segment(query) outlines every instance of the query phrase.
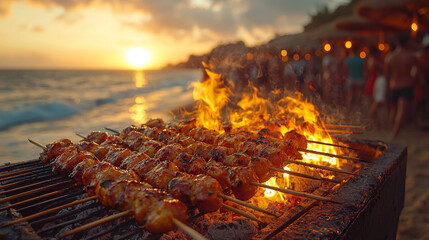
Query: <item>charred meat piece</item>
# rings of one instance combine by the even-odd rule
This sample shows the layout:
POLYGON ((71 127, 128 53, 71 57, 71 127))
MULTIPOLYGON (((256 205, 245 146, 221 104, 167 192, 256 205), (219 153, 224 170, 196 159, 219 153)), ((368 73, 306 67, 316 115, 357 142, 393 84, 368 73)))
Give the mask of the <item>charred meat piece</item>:
POLYGON ((149 158, 149 157, 147 154, 139 152, 132 152, 132 154, 131 154, 123 160, 120 166, 121 169, 125 169, 130 170, 134 168, 135 166, 136 165, 143 160, 149 158))
POLYGON ((180 153, 184 151, 184 149, 181 145, 177 144, 170 144, 164 146, 158 150, 154 157, 161 160, 162 161, 173 161, 180 153))
POLYGON ((307 149, 307 140, 305 136, 300 134, 295 130, 291 130, 293 131, 286 132, 284 136, 283 137, 284 139, 291 140, 291 143, 297 148, 307 149))
POLYGON ((75 147, 81 150, 87 151, 93 153, 94 153, 99 149, 100 145, 98 143, 91 141, 90 142, 86 141, 81 141, 75 145, 75 147))
POLYGON ((258 187, 251 184, 253 182, 259 182, 258 176, 251 168, 247 167, 231 167, 229 173, 230 171, 229 178, 231 188, 236 198, 245 201, 249 199, 255 195, 258 187))
POLYGON ((44 165, 48 164, 57 157, 61 154, 66 150, 66 147, 73 145, 72 141, 68 139, 62 139, 60 140, 50 144, 46 145, 46 147, 40 155, 40 158, 44 165))
POLYGON ((156 119, 152 119, 148 120, 145 124, 142 125, 144 126, 148 126, 146 127, 154 128, 163 129, 164 127, 164 121, 162 119, 158 118, 156 119))
POLYGON ((230 186, 229 175, 229 171, 230 167, 228 167, 220 163, 213 160, 209 160, 211 161, 208 161, 206 166, 205 169, 207 175, 212 177, 216 179, 221 185, 224 188, 229 188, 230 186))
POLYGON ((72 172, 70 173, 69 177, 73 179, 78 185, 82 184, 82 180, 83 172, 87 169, 88 169, 97 164, 101 162, 96 159, 92 159, 88 158, 86 159, 84 159, 74 167, 72 172))
POLYGON ((104 142, 108 137, 108 136, 107 132, 97 131, 92 131, 91 133, 87 135, 87 137, 83 140, 89 142, 94 142, 98 144, 100 144, 104 142))
POLYGON ((139 132, 135 131, 130 131, 124 139, 124 142, 128 147, 129 148, 134 151, 138 150, 142 145, 144 142, 150 140, 148 137, 139 132))
POLYGON ((110 136, 108 136, 106 140, 100 144, 100 146, 104 146, 108 147, 114 145, 119 146, 126 147, 126 144, 124 143, 122 138, 118 136, 112 135, 110 136))
POLYGON ((180 173, 177 177, 171 180, 169 186, 169 191, 172 195, 174 197, 185 202, 189 202, 193 205, 198 207, 201 212, 210 212, 218 210, 222 204, 222 198, 218 195, 222 192, 222 188, 217 180, 211 177, 204 175, 198 175, 196 176, 183 173, 180 173))
POLYGON ((159 149, 163 147, 163 144, 157 141, 153 140, 149 140, 145 142, 144 142, 138 150, 140 152, 142 152, 146 154, 151 157, 154 157, 156 153, 157 153, 159 149))
POLYGON ((170 162, 163 161, 157 165, 147 173, 143 174, 143 179, 154 187, 162 189, 167 189, 170 180, 174 178, 176 174, 179 170, 177 166, 174 163, 170 162))
POLYGON ((81 162, 86 159, 93 159, 94 157, 95 156, 91 153, 86 151, 81 151, 77 149, 74 148, 68 149, 56 158, 54 162, 52 164, 52 171, 55 172, 66 175, 68 175, 72 172, 74 167, 81 162))
POLYGON ((247 166, 250 162, 250 158, 248 155, 241 153, 233 153, 233 154, 226 156, 223 162, 225 165, 230 166, 247 166))
POLYGON ((115 166, 119 166, 123 163, 121 162, 130 155, 131 155, 132 151, 126 148, 111 148, 107 153, 104 159, 104 161, 108 162, 114 165, 115 166))
POLYGON ((214 143, 216 139, 217 133, 216 131, 205 128, 199 127, 201 128, 194 128, 188 132, 189 136, 193 137, 195 140, 203 142, 210 144, 212 144, 214 143))

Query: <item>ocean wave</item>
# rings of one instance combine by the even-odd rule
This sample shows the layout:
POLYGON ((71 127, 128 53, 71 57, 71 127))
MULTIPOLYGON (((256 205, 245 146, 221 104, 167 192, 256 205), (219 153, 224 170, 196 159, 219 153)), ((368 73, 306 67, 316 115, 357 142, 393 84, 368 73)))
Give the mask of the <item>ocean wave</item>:
POLYGON ((155 108, 170 108, 176 103, 177 105, 177 100, 189 95, 189 89, 185 86, 179 86, 164 86, 153 89, 129 89, 108 94, 106 96, 99 98, 94 97, 97 93, 91 94, 86 98, 80 98, 78 99, 69 97, 52 102, 41 103, 30 105, 28 103, 20 106, 16 106, 12 109, 4 110, 0 110, 0 131, 8 129, 12 127, 30 123, 48 121, 58 120, 72 116, 101 106, 107 104, 114 104, 122 99, 133 98, 139 96, 145 96, 157 105, 155 108))
POLYGON ((53 102, 49 103, 44 103, 32 106, 26 106, 18 107, 13 110, 0 111, 0 130, 5 130, 11 127, 27 123, 52 120, 68 117, 77 113, 79 111, 74 107, 65 103, 57 102, 53 102))
POLYGON ((84 112, 98 109, 104 105, 114 105, 121 106, 124 111, 128 111, 130 100, 137 97, 143 97, 148 101, 147 111, 156 111, 160 109, 173 108, 182 101, 186 102, 191 101, 190 89, 188 87, 190 83, 200 78, 200 73, 193 71, 158 71, 156 72, 150 72, 146 74, 147 82, 143 87, 138 87, 128 80, 127 75, 125 78, 119 73, 114 73, 105 79, 102 77, 104 73, 98 73, 94 76, 83 73, 81 78, 75 78, 66 72, 57 73, 67 79, 63 81, 53 81, 43 77, 39 77, 38 81, 23 81, 22 85, 27 86, 26 92, 19 89, 9 91, 1 90, 0 93, 4 93, 7 95, 1 97, 2 103, 0 106, 0 131, 8 129, 12 127, 35 122, 46 122, 59 120, 81 114, 84 112), (37 84, 33 90, 26 85, 37 84), (82 81, 83 78, 88 80, 82 81))

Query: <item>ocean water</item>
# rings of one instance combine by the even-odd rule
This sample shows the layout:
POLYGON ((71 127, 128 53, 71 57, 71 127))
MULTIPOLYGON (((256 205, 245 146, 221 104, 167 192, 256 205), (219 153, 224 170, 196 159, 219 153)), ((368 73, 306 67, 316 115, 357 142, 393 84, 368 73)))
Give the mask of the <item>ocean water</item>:
POLYGON ((172 116, 170 111, 193 103, 192 90, 189 86, 191 82, 202 80, 202 72, 198 70, 176 69, 174 70, 132 71, 92 71, 60 70, 0 70, 0 164, 23 161, 37 158, 41 150, 27 141, 29 138, 44 144, 63 138, 68 138, 77 142, 80 138, 75 133, 85 135, 93 130, 104 130, 104 126, 119 130, 133 124, 141 124, 152 118, 160 117, 166 120, 171 120, 172 116))

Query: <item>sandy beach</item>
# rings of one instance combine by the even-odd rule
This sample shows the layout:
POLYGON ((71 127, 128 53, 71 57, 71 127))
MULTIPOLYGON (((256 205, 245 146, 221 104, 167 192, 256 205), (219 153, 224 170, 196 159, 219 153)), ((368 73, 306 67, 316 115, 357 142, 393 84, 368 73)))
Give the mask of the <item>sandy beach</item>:
POLYGON ((405 204, 400 217, 397 238, 399 240, 429 239, 429 129, 409 125, 411 126, 404 127, 397 138, 393 140, 389 140, 389 129, 382 129, 369 131, 362 135, 355 137, 366 139, 381 140, 387 143, 392 143, 407 146, 408 150, 408 157, 407 170, 405 204))

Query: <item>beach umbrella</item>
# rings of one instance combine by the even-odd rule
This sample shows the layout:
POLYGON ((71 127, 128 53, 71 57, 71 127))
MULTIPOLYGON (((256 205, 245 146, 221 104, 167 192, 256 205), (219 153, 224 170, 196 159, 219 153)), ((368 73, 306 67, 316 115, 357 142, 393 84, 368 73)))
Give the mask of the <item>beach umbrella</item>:
POLYGON ((374 22, 383 24, 403 30, 408 30, 412 28, 414 32, 422 30, 425 31, 429 30, 429 0, 363 0, 356 8, 357 14, 374 22))

